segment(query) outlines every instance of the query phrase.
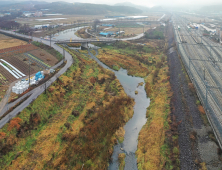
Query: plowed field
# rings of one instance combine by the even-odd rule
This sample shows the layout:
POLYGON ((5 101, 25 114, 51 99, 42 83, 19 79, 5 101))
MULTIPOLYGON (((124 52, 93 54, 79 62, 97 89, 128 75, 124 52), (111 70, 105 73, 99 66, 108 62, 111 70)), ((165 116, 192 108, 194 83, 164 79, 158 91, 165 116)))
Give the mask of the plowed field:
MULTIPOLYGON (((16 57, 10 56, 12 57, 7 57, 5 60, 11 64, 24 74, 27 75, 29 74, 29 65, 28 65, 24 62, 20 60, 16 57)), ((30 74, 32 74, 36 72, 36 70, 31 67, 30 68, 30 74)))
POLYGON ((24 45, 28 43, 27 42, 20 40, 9 37, 2 34, 0 34, 0 49, 2 49, 16 46, 20 45, 24 45))
POLYGON ((8 82, 12 82, 16 80, 16 78, 5 69, 5 68, 0 65, 0 73, 6 78, 8 82))
POLYGON ((28 52, 41 60, 45 63, 51 66, 54 66, 58 61, 58 59, 57 59, 53 56, 45 51, 41 49, 42 50, 38 49, 36 50, 35 50, 28 52))

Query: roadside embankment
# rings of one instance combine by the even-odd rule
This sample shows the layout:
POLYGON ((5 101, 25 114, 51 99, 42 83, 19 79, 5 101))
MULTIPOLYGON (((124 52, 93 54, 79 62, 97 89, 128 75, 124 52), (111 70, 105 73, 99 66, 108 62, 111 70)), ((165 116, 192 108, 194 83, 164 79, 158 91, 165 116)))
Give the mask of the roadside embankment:
POLYGON ((93 60, 73 50, 66 49, 73 57, 74 61, 73 65, 48 88, 46 94, 42 94, 17 116, 4 126, 0 131, 0 165, 1 169, 19 169, 23 168, 28 169, 37 167, 41 169, 48 168, 73 169, 107 169, 109 159, 111 158, 113 146, 122 133, 115 133, 133 116, 133 109, 134 101, 126 95, 121 85, 112 72, 101 67, 93 60))

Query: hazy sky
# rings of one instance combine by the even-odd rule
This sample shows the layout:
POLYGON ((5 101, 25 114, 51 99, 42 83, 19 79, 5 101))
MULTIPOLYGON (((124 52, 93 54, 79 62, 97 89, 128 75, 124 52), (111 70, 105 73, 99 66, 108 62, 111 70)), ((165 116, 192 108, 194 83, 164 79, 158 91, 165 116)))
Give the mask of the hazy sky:
MULTIPOLYGON (((207 5, 214 5, 221 4, 222 6, 222 0, 32 0, 35 1, 45 1, 49 2, 62 1, 71 2, 69 3, 76 2, 89 3, 106 4, 113 5, 117 3, 128 2, 130 2, 134 4, 151 7, 154 6, 158 5, 170 7, 177 6, 188 7, 188 8, 193 6, 197 7, 201 7, 207 5)), ((15 1, 28 1, 26 0, 14 0, 15 1)), ((8 0, 0 0, 1 1, 6 1, 8 0)), ((9 1, 13 1, 13 0, 9 0, 9 1)), ((28 0, 29 1, 31 0, 28 0)))
MULTIPOLYGON (((196 5, 194 6, 200 5, 200 6, 212 4, 212 5, 217 4, 222 4, 222 0, 73 0, 66 0, 64 1, 71 2, 78 2, 93 3, 108 4, 112 5, 116 3, 125 2, 129 2, 140 5, 147 6, 151 7, 156 5, 173 6, 182 5, 180 6, 189 5, 196 5)), ((51 1, 55 1, 53 0, 48 0, 51 1)), ((61 1, 63 0, 59 0, 61 1)))

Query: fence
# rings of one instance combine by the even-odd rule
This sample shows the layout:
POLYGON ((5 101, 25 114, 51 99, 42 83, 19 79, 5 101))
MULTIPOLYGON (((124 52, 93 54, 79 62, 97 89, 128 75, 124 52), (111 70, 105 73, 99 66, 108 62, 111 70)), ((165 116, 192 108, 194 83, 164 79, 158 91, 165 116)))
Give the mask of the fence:
MULTIPOLYGON (((203 105, 206 112, 207 117, 210 124, 221 148, 222 148, 222 96, 219 96, 218 93, 219 91, 221 94, 222 86, 221 88, 219 82, 215 82, 215 85, 209 85, 209 82, 206 81, 205 76, 205 69, 203 70, 198 70, 197 64, 194 62, 212 62, 214 61, 200 60, 192 59, 191 56, 190 56, 182 43, 178 43, 179 42, 179 38, 176 32, 175 27, 174 30, 174 36, 177 43, 176 43, 177 48, 178 52, 180 55, 183 63, 190 78, 196 89, 198 97, 203 105)), ((210 75, 211 79, 214 81, 211 76, 213 75, 210 75)), ((214 73, 209 73, 212 74, 214 73)))

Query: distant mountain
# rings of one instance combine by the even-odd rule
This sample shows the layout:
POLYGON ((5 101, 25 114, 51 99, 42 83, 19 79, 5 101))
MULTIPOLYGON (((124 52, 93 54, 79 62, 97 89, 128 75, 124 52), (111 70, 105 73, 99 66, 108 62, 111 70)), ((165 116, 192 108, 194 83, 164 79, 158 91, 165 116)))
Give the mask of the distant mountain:
POLYGON ((40 4, 47 4, 47 2, 41 1, 0 1, 0 10, 5 10, 16 9, 27 10, 31 10, 35 5, 40 4))
POLYGON ((18 3, 14 1, 0 1, 0 6, 3 6, 15 3, 18 3))
POLYGON ((151 8, 144 6, 136 5, 130 2, 125 2, 121 3, 118 3, 113 6, 125 6, 132 7, 142 10, 144 12, 150 11, 148 10, 151 8))
POLYGON ((142 11, 141 10, 134 7, 124 6, 114 6, 99 4, 81 3, 69 3, 57 2, 53 2, 48 4, 43 4, 35 5, 35 7, 33 7, 37 10, 42 9, 49 9, 51 13, 52 12, 60 13, 65 14, 70 14, 89 15, 98 15, 103 14, 101 15, 108 14, 135 14, 142 13, 142 11))
POLYGON ((152 11, 160 11, 165 10, 161 7, 163 6, 155 6, 149 9, 152 11))

